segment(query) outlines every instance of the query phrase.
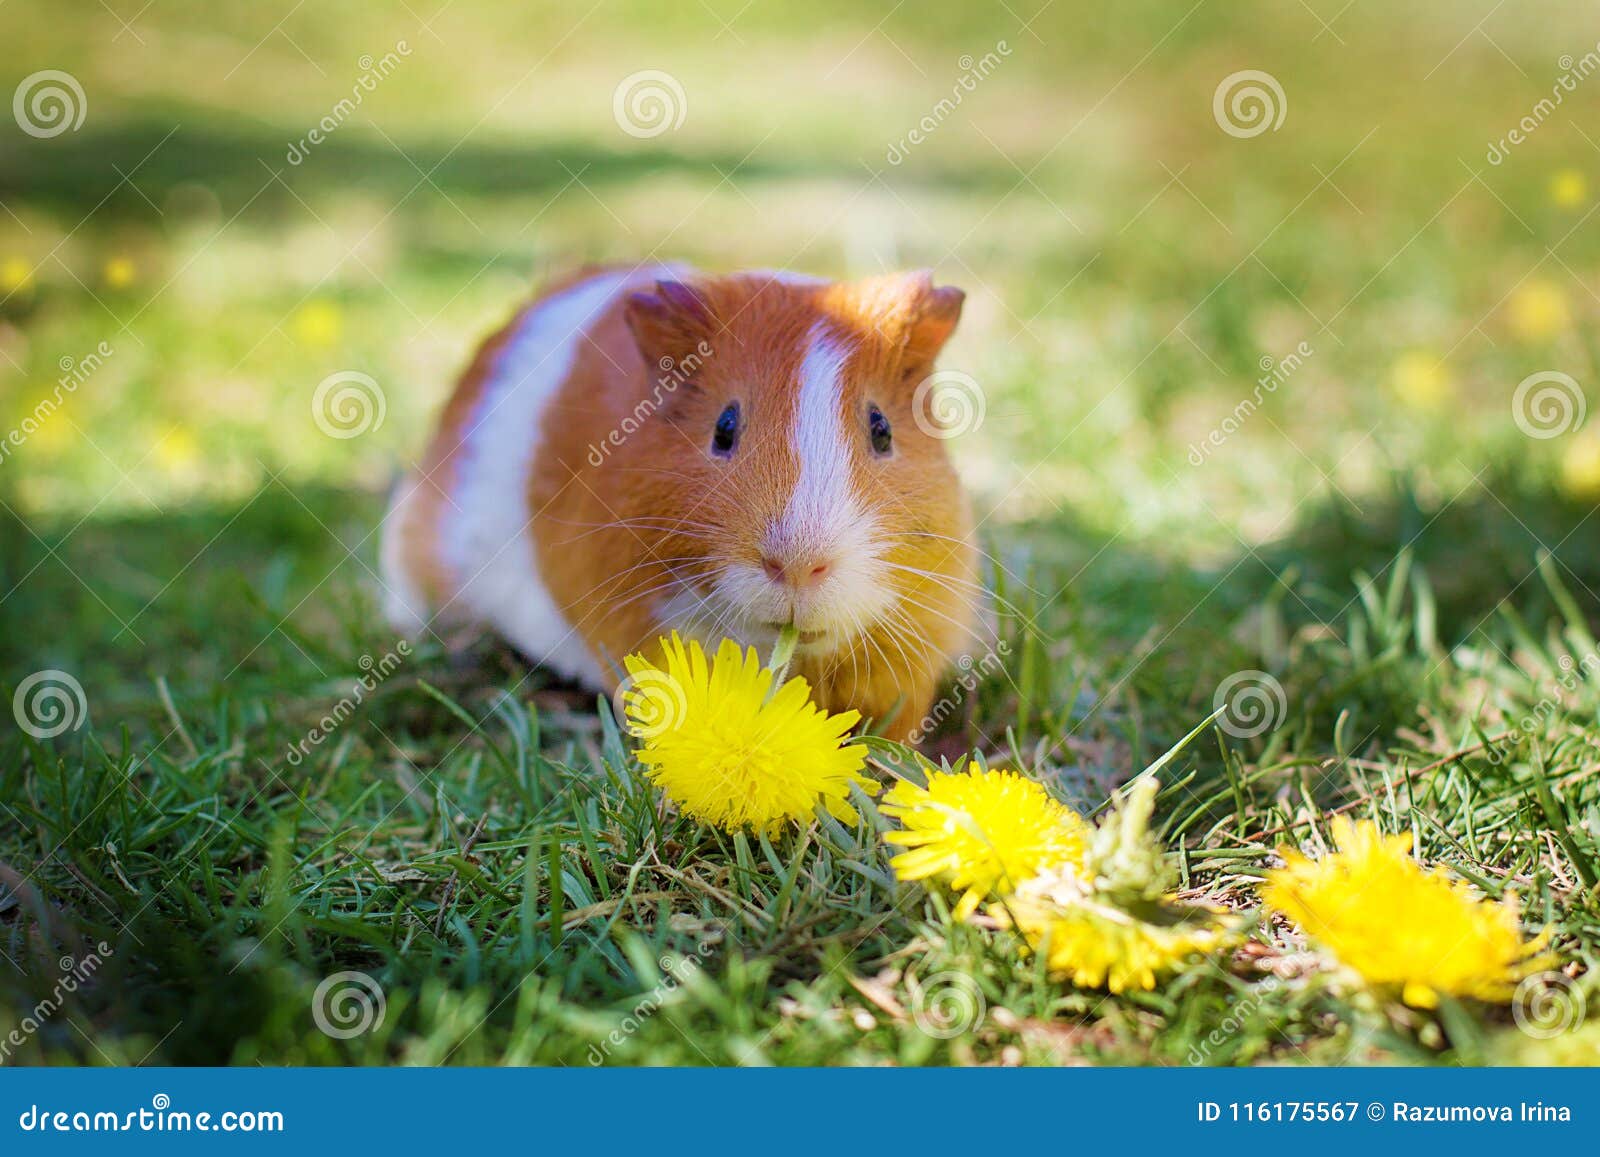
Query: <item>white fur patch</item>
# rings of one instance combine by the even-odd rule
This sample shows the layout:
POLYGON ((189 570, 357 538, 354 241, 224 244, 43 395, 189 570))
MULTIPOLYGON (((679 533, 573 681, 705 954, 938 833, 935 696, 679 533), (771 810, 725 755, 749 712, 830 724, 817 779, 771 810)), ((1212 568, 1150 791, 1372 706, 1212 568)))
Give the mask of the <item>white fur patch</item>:
POLYGON ((527 498, 530 474, 540 445, 542 413, 570 374, 582 334, 619 293, 683 271, 663 267, 626 273, 602 274, 570 287, 538 304, 524 317, 496 361, 466 431, 453 499, 457 509, 447 511, 441 545, 443 560, 457 581, 456 599, 474 619, 487 623, 528 656, 568 677, 603 686, 602 667, 556 605, 539 573, 527 498))
POLYGON ((391 493, 391 504, 383 522, 380 544, 380 571, 382 578, 384 612, 389 624, 409 638, 418 638, 429 626, 426 598, 406 567, 403 550, 405 521, 409 516, 406 505, 419 485, 426 485, 413 473, 407 475, 391 493))

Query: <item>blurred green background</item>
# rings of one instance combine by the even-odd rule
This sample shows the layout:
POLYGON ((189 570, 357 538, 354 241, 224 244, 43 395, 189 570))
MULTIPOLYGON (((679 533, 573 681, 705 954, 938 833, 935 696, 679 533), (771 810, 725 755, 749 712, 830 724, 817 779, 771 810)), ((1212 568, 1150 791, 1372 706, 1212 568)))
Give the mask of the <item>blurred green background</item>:
MULTIPOLYGON (((472 823, 445 808, 442 783, 505 829, 501 885, 522 895, 521 853, 561 817, 505 818, 481 735, 410 680, 444 685, 500 735, 499 685, 537 701, 551 758, 599 767, 591 699, 556 700, 503 653, 465 672, 430 650, 376 709, 384 727, 352 726, 285 784, 281 753, 345 690, 358 655, 394 645, 375 613, 375 528, 383 498, 477 343, 545 279, 583 262, 680 258, 716 270, 770 265, 841 277, 925 265, 970 296, 944 365, 979 383, 985 418, 950 447, 975 494, 993 578, 1047 641, 981 695, 973 736, 1033 753, 1018 765, 1126 777, 1207 714, 1220 678, 1247 665, 1282 674, 1296 720, 1272 740, 1341 789, 1348 754, 1408 744, 1442 757, 1480 720, 1547 695, 1557 651, 1526 662, 1564 586, 1571 623, 1600 618, 1600 419, 1589 413, 1600 369, 1592 323, 1600 304, 1600 23, 1592 3, 1128 2, 549 2, 245 3, 228 0, 0 2, 0 236, 0 438, 0 570, 0 690, 45 667, 70 671, 85 689, 92 728, 60 742, 79 763, 17 746, 11 833, 0 818, 0 852, 88 921, 114 896, 155 950, 126 954, 134 994, 167 976, 173 1011, 209 999, 214 1015, 151 1011, 113 1055, 137 1061, 183 1016, 166 1057, 328 1056, 231 1042, 249 972, 212 984, 243 926, 317 975, 387 935, 398 975, 479 985, 477 933, 387 913, 365 864, 445 864, 472 823), (313 416, 317 385, 339 373, 367 374, 383 393, 383 420, 353 438, 332 438, 313 416), (1438 597, 1396 612, 1410 588, 1401 552, 1412 551, 1438 597), (66 94, 72 126, 52 125, 30 98, 50 85, 66 94), (275 939, 286 882, 311 914, 275 939), (1558 392, 1518 412, 1518 385, 1541 373, 1558 392), (1376 583, 1341 632, 1363 569, 1376 583), (349 828, 360 862, 327 849, 349 828), (170 868, 212 856, 178 888, 170 868)), ((596 953, 552 964, 566 992, 593 1000, 597 975, 623 974, 598 933, 596 953)), ((260 997, 259 1023, 300 1033, 303 1005, 260 997)), ((1225 792, 1241 829, 1284 830, 1225 792)), ((1269 776, 1259 793, 1287 811, 1301 798, 1269 776)), ((1557 823, 1518 812, 1510 830, 1557 823)))

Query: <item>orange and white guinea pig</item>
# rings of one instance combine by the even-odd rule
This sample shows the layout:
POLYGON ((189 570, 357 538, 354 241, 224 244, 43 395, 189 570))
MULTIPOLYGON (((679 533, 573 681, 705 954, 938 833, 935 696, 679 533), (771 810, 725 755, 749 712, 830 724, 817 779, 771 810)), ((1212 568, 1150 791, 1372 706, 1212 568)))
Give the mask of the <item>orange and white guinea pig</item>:
POLYGON ((545 291, 483 345, 451 396, 420 467, 399 484, 384 527, 382 556, 388 615, 402 631, 471 624, 493 629, 533 660, 600 690, 614 690, 623 658, 675 630, 712 648, 725 636, 766 651, 791 620, 801 634, 793 665, 827 710, 857 709, 895 738, 914 732, 950 659, 971 643, 980 605, 969 505, 936 427, 918 421, 916 392, 958 321, 964 295, 921 272, 842 283, 767 271, 714 277, 676 266, 585 271, 545 291))

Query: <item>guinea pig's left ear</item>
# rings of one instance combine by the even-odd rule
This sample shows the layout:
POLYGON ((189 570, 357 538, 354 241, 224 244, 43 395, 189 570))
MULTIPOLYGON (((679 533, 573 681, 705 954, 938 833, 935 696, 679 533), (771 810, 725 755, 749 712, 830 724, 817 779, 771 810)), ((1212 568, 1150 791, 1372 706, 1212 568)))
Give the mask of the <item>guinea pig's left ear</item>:
POLYGON ((950 286, 934 287, 931 273, 921 272, 913 276, 914 288, 905 347, 908 362, 926 364, 934 359, 951 336, 960 318, 965 296, 962 290, 950 286))

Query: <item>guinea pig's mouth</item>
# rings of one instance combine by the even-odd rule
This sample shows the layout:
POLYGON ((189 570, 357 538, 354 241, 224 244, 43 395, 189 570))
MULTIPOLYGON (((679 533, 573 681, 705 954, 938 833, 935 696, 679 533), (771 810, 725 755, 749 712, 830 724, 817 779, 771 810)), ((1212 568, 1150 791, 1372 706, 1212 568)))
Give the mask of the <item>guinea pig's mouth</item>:
MULTIPOLYGON (((828 632, 821 630, 802 630, 797 631, 797 641, 799 645, 810 646, 825 640, 828 636, 828 632)), ((790 625, 786 622, 763 622, 758 624, 763 628, 777 634, 790 625)))

